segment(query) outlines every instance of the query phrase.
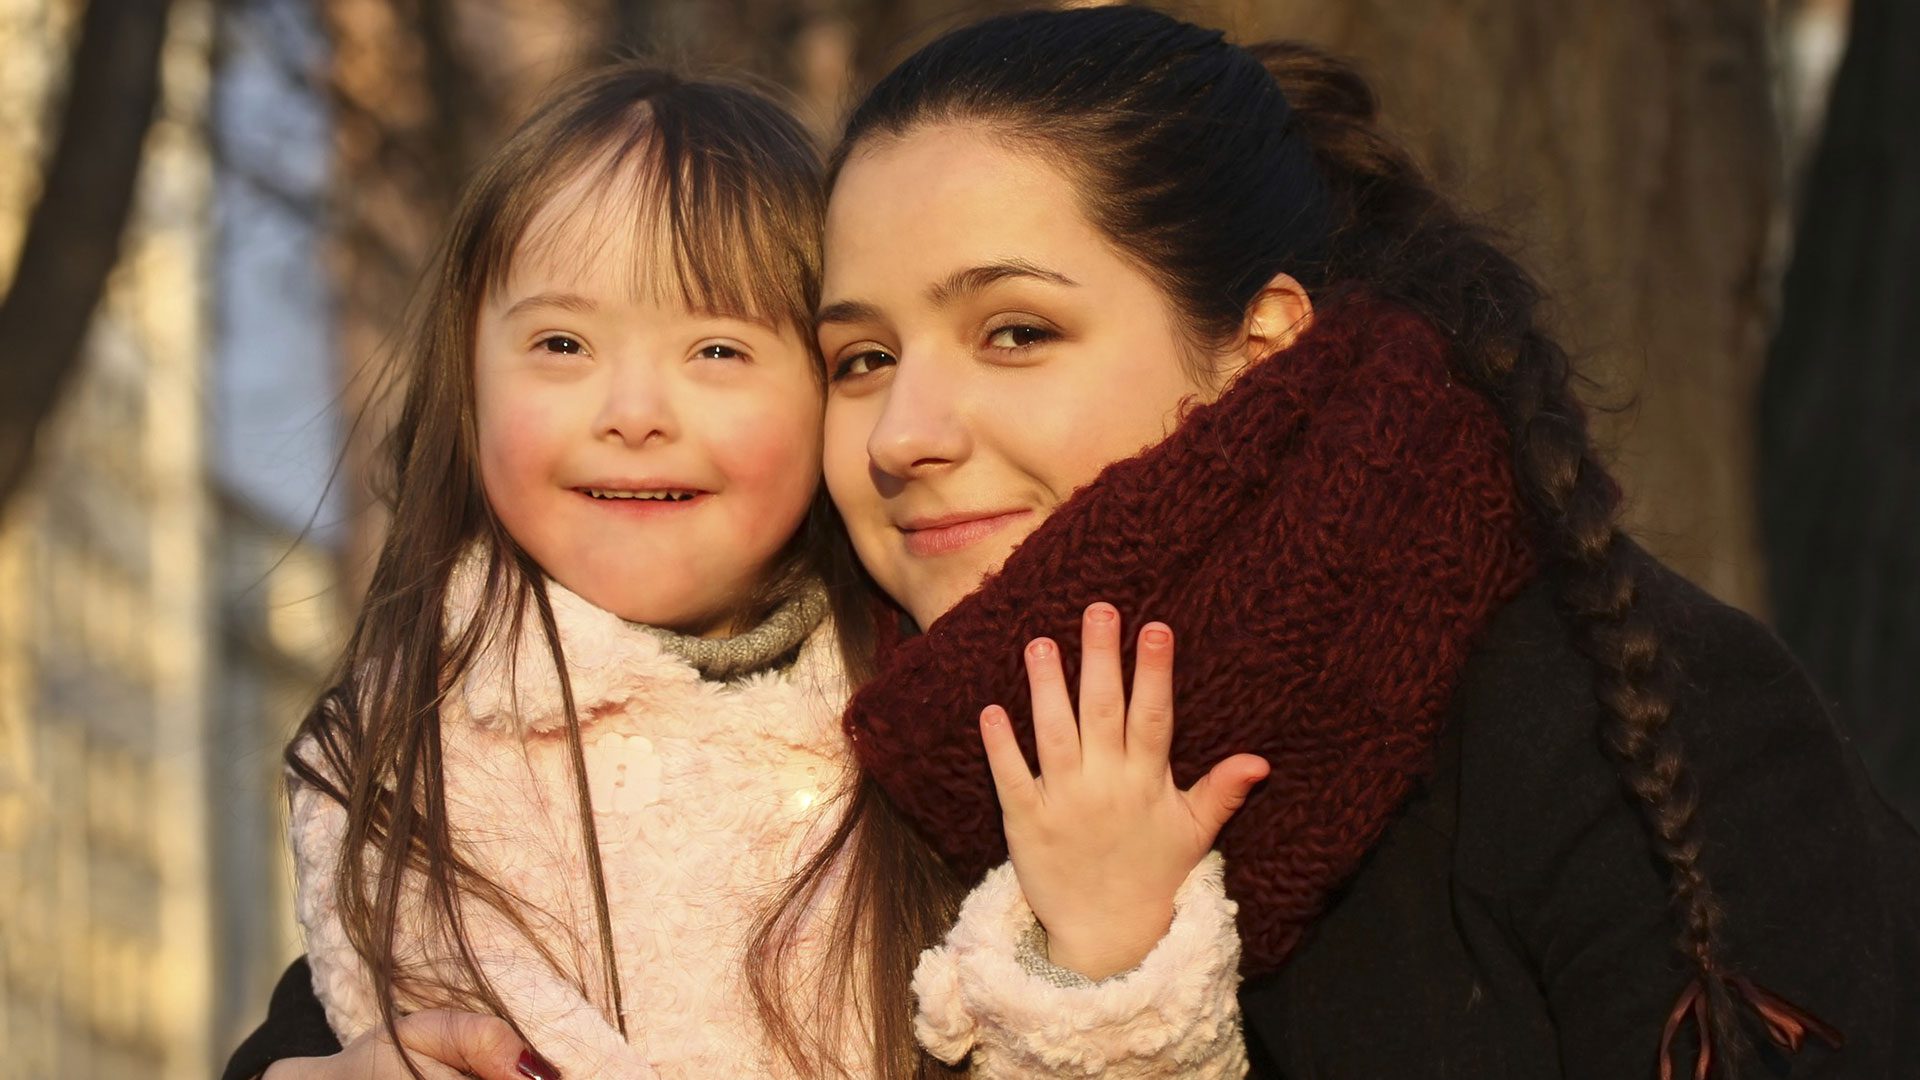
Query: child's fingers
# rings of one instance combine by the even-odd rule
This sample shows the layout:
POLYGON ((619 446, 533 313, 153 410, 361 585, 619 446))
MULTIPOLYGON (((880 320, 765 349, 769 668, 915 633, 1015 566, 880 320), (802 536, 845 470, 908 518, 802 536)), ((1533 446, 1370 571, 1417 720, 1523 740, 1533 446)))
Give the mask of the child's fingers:
POLYGON ((1084 761, 1090 766, 1117 765, 1123 760, 1126 722, 1126 701, 1123 680, 1120 644, 1121 623, 1118 611, 1111 604, 1097 603, 1088 607, 1083 616, 1082 641, 1082 662, 1079 681, 1078 718, 1081 748, 1084 761))
POLYGON ((1139 633, 1131 695, 1126 714, 1127 758, 1155 770, 1164 769, 1170 752, 1174 727, 1173 689, 1174 639, 1171 629, 1161 622, 1144 624, 1139 633))
POLYGON ((981 735, 1003 813, 1020 810, 1030 805, 1035 791, 1034 777, 1012 731, 1009 716, 1003 708, 995 704, 984 709, 980 718, 981 735))
POLYGON ((1024 655, 1030 688, 1036 747, 1041 778, 1079 769, 1081 759, 1080 736, 1067 690, 1057 644, 1050 639, 1040 638, 1029 643, 1024 655))
POLYGON ((1220 762, 1185 793, 1189 808, 1202 834, 1206 846, 1210 847, 1220 830, 1245 803, 1254 785, 1267 776, 1270 770, 1264 759, 1252 754, 1236 754, 1220 762))

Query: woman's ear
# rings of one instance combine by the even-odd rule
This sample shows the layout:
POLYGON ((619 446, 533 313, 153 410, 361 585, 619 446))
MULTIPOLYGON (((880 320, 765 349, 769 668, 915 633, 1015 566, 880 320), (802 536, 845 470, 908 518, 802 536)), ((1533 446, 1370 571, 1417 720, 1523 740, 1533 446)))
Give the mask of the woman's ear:
POLYGON ((1274 276, 1250 303, 1238 341, 1222 357, 1218 370, 1221 386, 1228 385, 1251 365, 1289 347, 1311 325, 1313 314, 1311 301, 1302 285, 1288 274, 1282 273, 1274 276))
POLYGON ((1289 274, 1281 273, 1274 276, 1249 305, 1243 336, 1247 362, 1251 363, 1289 347, 1311 324, 1313 314, 1311 302, 1303 286, 1289 274))

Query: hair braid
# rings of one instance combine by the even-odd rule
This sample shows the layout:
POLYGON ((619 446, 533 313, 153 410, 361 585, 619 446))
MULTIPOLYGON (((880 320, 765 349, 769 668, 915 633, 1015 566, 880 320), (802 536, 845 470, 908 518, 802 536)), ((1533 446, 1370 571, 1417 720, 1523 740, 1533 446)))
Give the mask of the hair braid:
POLYGON ((1374 96, 1352 67, 1299 43, 1276 43, 1251 49, 1279 82, 1329 184, 1336 224, 1324 280, 1329 287, 1371 287, 1413 305, 1454 336, 1462 372, 1494 403, 1511 434, 1516 477, 1534 517, 1544 560, 1578 647, 1594 664, 1601 739, 1639 808, 1666 874, 1679 952, 1711 1004, 1709 1033, 1724 1075, 1733 1075, 1743 1041, 1733 1015, 1719 937, 1723 912, 1702 862, 1695 788, 1682 739, 1672 726, 1674 673, 1657 629, 1638 604, 1636 570, 1619 524, 1621 492, 1593 448, 1569 357, 1542 327, 1542 292, 1529 274, 1435 192, 1411 157, 1378 129, 1374 96))

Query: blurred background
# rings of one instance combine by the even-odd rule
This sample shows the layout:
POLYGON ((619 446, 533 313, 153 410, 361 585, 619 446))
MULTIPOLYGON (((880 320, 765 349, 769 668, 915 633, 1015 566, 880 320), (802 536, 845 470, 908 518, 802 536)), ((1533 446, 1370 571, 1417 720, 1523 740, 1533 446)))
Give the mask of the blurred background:
MULTIPOLYGON (((369 372, 463 179, 541 90, 577 65, 642 53, 735 66, 783 84, 824 142, 859 89, 919 39, 994 6, 937 0, 0 0, 0 759, 0 1073, 21 1078, 208 1077, 261 1014, 274 977, 297 951, 282 834, 278 752, 332 663, 382 531, 363 473, 385 414, 369 372)), ((1556 292, 1560 329, 1591 377, 1597 420, 1628 489, 1636 534, 1712 592, 1769 620, 1812 668, 1889 799, 1920 819, 1920 233, 1920 5, 1907 0, 1316 0, 1225 0, 1175 9, 1247 40, 1297 35, 1359 58, 1375 78, 1393 123, 1452 192, 1502 227, 1556 292)))

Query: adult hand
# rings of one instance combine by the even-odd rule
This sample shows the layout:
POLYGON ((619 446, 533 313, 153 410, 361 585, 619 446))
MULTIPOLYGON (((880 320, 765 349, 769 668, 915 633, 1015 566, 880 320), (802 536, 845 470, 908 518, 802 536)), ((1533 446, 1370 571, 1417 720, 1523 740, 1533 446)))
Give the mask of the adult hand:
POLYGON ((399 1048, 404 1046, 426 1080, 454 1080, 461 1077, 477 1077, 481 1080, 561 1080, 558 1070, 525 1045, 503 1019, 481 1014, 435 1009, 412 1013, 398 1020, 399 1047, 383 1026, 368 1030, 331 1057, 282 1059, 269 1067, 260 1080, 413 1080, 399 1048))
POLYGON ((1140 631, 1130 702, 1123 689, 1119 613, 1109 604, 1095 603, 1084 613, 1078 719, 1069 697, 1056 643, 1038 638, 1025 649, 1040 775, 1031 775, 1002 707, 991 705, 980 715, 981 731, 1002 809, 1011 862, 1029 905, 1047 932, 1050 960, 1095 980, 1137 967, 1170 928, 1175 893, 1268 768, 1266 760, 1247 753, 1223 760, 1186 792, 1176 787, 1168 761, 1174 727, 1172 680, 1174 641, 1170 627, 1149 622, 1140 631))

